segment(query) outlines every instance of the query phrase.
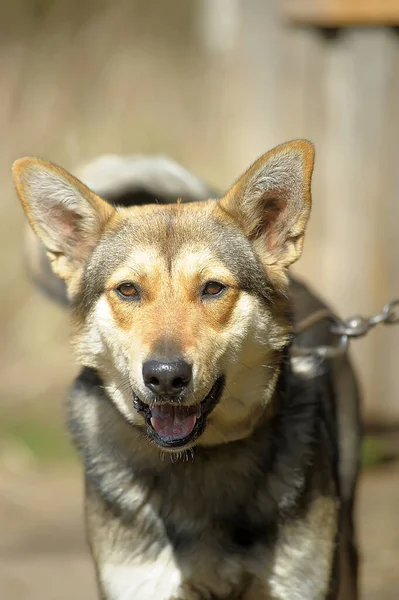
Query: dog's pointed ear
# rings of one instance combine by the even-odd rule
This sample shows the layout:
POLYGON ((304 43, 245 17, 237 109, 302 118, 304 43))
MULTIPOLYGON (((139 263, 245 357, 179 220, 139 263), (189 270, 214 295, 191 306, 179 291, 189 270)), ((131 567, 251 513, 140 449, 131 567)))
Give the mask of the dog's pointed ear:
POLYGON ((279 146, 259 158, 220 201, 220 207, 238 222, 246 235, 251 241, 265 266, 287 267, 298 259, 301 254, 304 234, 311 207, 311 179, 314 161, 314 149, 312 144, 305 140, 296 140, 279 146))
POLYGON ((93 193, 86 186, 63 169, 51 163, 34 158, 23 158, 16 161, 13 166, 14 184, 31 226, 45 246, 54 271, 60 277, 67 280, 83 265, 98 241, 105 223, 109 220, 115 209, 93 193))

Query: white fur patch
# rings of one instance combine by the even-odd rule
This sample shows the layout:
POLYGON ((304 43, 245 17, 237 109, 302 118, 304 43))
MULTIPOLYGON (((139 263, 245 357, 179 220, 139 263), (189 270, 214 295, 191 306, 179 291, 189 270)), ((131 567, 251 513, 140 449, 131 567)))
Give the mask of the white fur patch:
POLYGON ((175 594, 179 587, 181 580, 181 574, 174 563, 173 559, 169 556, 160 556, 157 562, 153 563, 131 566, 106 564, 100 571, 100 576, 107 599, 112 600, 167 600, 175 594))

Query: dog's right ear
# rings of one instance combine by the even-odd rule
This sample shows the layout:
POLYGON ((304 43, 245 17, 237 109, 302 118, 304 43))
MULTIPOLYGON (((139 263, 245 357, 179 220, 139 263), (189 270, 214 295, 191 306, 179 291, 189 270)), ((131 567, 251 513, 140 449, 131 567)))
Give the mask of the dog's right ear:
POLYGON ((104 226, 113 214, 115 209, 89 190, 86 186, 63 169, 51 163, 34 158, 23 158, 16 161, 13 166, 13 174, 15 187, 30 224, 44 245, 55 273, 67 282, 83 265, 99 239, 104 226))

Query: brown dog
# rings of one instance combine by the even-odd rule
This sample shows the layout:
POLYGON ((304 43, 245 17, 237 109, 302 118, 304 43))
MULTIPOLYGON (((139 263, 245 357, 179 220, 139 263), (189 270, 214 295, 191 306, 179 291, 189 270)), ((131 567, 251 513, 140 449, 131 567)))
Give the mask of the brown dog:
MULTIPOLYGON (((30 223, 46 248, 54 272, 66 282, 72 312, 74 349, 83 369, 70 395, 70 428, 83 459, 86 473, 88 531, 102 597, 108 600, 316 599, 356 597, 356 554, 353 541, 352 508, 357 469, 357 389, 346 357, 336 364, 327 364, 309 379, 292 369, 289 352, 293 332, 292 299, 305 297, 297 313, 318 302, 299 284, 288 279, 288 267, 300 257, 311 202, 310 189, 314 150, 309 142, 298 141, 279 146, 259 159, 220 200, 114 208, 61 168, 37 159, 20 159, 14 166, 15 184, 30 223)), ((312 333, 313 344, 329 335, 324 327, 312 333)))

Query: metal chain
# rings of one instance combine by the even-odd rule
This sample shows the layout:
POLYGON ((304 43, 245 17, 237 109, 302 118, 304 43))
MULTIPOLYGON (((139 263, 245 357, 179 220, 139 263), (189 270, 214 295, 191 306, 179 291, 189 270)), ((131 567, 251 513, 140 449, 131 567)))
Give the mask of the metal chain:
POLYGON ((356 338, 364 336, 374 327, 378 324, 382 323, 386 325, 399 324, 399 297, 384 306, 381 312, 367 318, 360 316, 354 316, 344 321, 341 320, 327 309, 322 309, 310 315, 298 323, 294 331, 297 334, 301 333, 322 320, 326 320, 330 321, 330 332, 337 337, 337 343, 329 346, 314 346, 312 347, 300 346, 294 343, 292 347, 292 356, 315 356, 324 359, 333 358, 346 352, 350 338, 356 338))

